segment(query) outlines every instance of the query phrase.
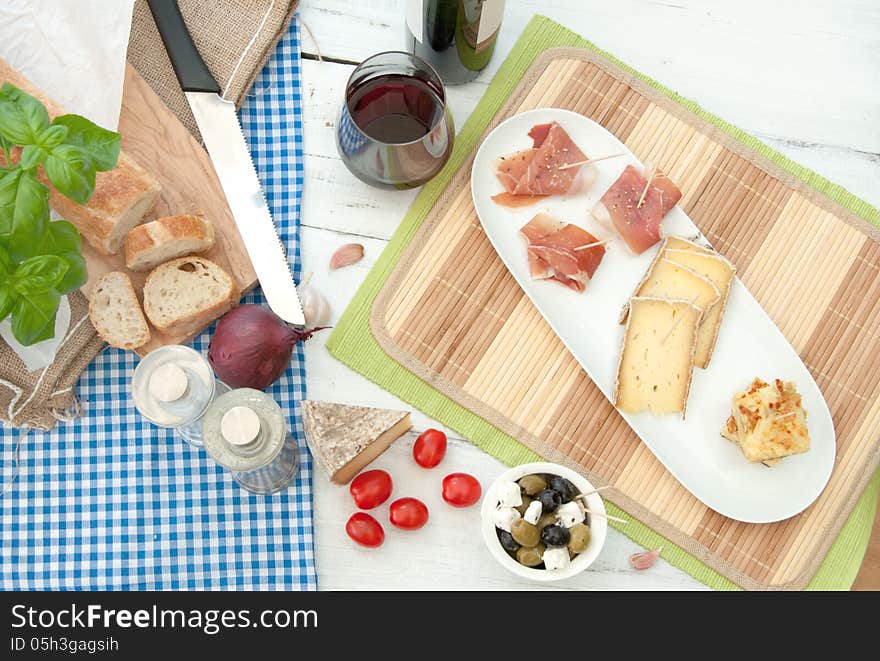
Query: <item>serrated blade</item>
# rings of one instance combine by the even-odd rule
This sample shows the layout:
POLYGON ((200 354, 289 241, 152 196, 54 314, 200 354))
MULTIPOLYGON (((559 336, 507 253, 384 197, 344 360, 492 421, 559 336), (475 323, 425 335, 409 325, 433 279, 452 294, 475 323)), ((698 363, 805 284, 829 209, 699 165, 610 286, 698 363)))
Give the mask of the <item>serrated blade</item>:
POLYGON ((234 104, 223 100, 216 93, 200 92, 185 92, 188 101, 219 179, 231 211, 270 308, 281 318, 291 324, 305 325, 304 315, 283 246, 277 233, 235 111, 234 104))

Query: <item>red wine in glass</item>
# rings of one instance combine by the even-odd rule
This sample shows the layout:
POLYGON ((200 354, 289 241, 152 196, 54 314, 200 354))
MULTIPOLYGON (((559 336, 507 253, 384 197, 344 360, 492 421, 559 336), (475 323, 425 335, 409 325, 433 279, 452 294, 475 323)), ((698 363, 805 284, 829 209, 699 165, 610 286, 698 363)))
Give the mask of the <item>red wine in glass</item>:
POLYGON ((454 129, 451 116, 446 105, 445 91, 439 76, 431 66, 411 54, 402 52, 386 52, 370 57, 355 69, 346 88, 346 96, 337 127, 337 146, 343 161, 351 172, 367 184, 388 188, 411 188, 424 184, 442 169, 451 154, 454 138, 454 129))

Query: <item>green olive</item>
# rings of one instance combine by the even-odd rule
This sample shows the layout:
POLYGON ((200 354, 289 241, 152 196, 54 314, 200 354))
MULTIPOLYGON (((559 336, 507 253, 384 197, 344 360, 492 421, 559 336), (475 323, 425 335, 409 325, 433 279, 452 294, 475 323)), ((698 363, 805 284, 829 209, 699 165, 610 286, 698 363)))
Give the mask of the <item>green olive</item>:
POLYGON ((554 513, 548 513, 543 513, 539 518, 536 525, 539 531, 548 526, 558 524, 557 518, 554 513))
POLYGON ((540 491, 547 488, 547 482, 541 475, 526 475, 519 480, 518 483, 526 495, 534 495, 540 491))
POLYGON ((532 501, 531 497, 527 495, 523 494, 522 497, 522 502, 520 506, 514 508, 519 512, 521 516, 524 516, 529 505, 532 501))
POLYGON ((535 547, 540 541, 540 533, 537 527, 529 523, 523 519, 517 519, 511 523, 511 534, 516 542, 525 547, 535 547))
POLYGON ((534 567, 540 565, 543 561, 543 555, 545 548, 543 544, 538 544, 538 545, 530 548, 524 546, 517 550, 516 555, 516 559, 521 564, 530 567, 534 567))
POLYGON ((568 547, 571 552, 578 554, 582 553, 587 547, 590 541, 591 535, 589 527, 583 524, 577 524, 569 528, 570 538, 568 543, 568 547))

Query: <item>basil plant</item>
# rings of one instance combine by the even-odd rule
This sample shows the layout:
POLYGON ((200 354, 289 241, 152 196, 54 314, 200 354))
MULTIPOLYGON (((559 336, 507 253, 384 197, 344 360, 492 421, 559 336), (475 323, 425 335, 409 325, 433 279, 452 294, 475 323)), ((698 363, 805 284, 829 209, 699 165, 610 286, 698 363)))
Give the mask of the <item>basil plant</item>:
POLYGON ((12 332, 19 343, 29 345, 53 337, 56 315, 61 296, 81 287, 87 280, 86 264, 81 253, 81 240, 77 229, 66 220, 50 221, 49 188, 42 182, 48 180, 57 191, 84 206, 94 192, 96 172, 112 170, 116 165, 120 148, 120 134, 102 128, 81 116, 69 114, 50 119, 45 106, 35 98, 6 82, 0 89, 0 243, 0 322, 10 316, 12 332))

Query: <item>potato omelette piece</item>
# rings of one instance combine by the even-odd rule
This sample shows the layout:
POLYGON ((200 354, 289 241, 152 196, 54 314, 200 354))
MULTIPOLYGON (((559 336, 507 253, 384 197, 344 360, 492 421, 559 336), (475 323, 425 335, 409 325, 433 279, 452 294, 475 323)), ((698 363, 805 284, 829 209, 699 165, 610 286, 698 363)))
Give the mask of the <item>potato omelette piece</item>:
POLYGON ((732 402, 732 413, 721 432, 723 437, 737 441, 747 461, 754 462, 776 463, 772 461, 810 450, 810 439, 806 423, 806 413, 802 406, 801 397, 793 383, 776 379, 772 385, 756 377, 747 391, 734 394, 732 402))

